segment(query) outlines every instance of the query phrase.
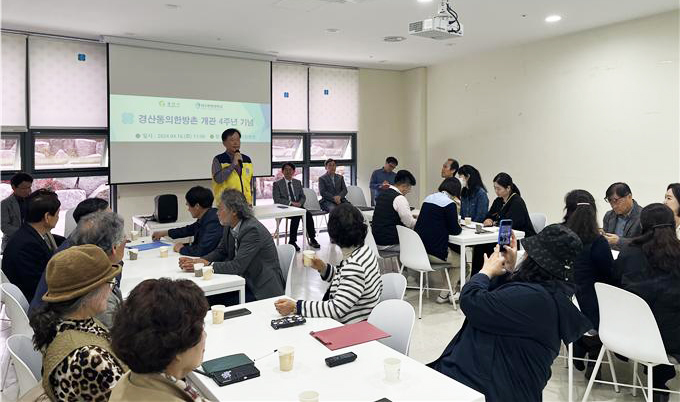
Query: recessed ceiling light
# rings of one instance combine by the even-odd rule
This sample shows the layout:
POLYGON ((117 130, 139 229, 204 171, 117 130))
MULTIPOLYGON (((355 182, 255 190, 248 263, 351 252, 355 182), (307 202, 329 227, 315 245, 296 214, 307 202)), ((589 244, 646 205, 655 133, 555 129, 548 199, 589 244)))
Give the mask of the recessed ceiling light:
POLYGON ((378 63, 385 63, 388 61, 386 60, 382 60, 378 61, 378 63))
POLYGON ((269 52, 267 53, 271 54, 275 55, 280 53, 279 52, 274 50, 267 51, 269 52))
POLYGON ((180 6, 176 4, 172 4, 169 3, 165 4, 165 7, 169 9, 178 9, 180 6))
POLYGON ((328 28, 326 29, 325 30, 326 33, 332 33, 330 34, 337 33, 341 30, 337 28, 328 28))
POLYGON ((402 36, 387 36, 382 39, 386 42, 400 42, 406 40, 406 38, 402 36))
POLYGON ((420 3, 427 3, 432 2, 432 0, 416 0, 420 3))
POLYGON ((551 23, 557 22, 561 20, 563 18, 559 15, 551 15, 545 18, 545 20, 546 22, 551 23))
POLYGON ((132 32, 124 32, 123 35, 126 36, 135 36, 136 34, 132 32))

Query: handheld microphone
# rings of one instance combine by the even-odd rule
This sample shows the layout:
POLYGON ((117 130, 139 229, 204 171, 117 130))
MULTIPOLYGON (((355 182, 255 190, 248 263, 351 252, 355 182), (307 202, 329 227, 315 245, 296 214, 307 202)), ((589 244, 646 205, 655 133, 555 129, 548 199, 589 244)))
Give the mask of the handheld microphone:
MULTIPOLYGON (((238 161, 239 167, 243 168, 241 167, 243 167, 243 163, 242 159, 239 159, 238 161)), ((235 152, 240 154, 240 150, 238 148, 235 152)))

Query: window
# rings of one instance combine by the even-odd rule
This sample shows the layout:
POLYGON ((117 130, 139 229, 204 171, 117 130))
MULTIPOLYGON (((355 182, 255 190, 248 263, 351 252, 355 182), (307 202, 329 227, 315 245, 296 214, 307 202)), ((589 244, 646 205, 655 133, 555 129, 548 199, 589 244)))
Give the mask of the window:
POLYGON ((272 158, 273 162, 284 162, 288 161, 293 162, 299 162, 303 161, 303 135, 280 135, 272 138, 272 158))
POLYGON ((2 103, 1 112, 3 129, 7 129, 11 127, 25 131, 27 126, 26 119, 26 36, 20 35, 6 34, 2 33, 2 103))
MULTIPOLYGON (((310 171, 310 187, 314 190, 317 195, 320 195, 319 190, 319 177, 326 173, 325 167, 320 166, 309 167, 310 171)), ((336 174, 343 176, 346 184, 348 186, 352 184, 352 172, 353 166, 336 166, 336 174)))
POLYGON ((337 160, 351 160, 353 155, 352 150, 352 136, 348 135, 344 136, 331 136, 313 135, 311 138, 310 154, 311 160, 315 160, 324 161, 329 158, 337 160))
POLYGON ((359 102, 359 79, 358 70, 345 68, 309 67, 309 129, 313 132, 356 132, 358 128, 359 102))
POLYGON ((3 134, 0 140, 0 168, 3 170, 7 170, 16 171, 21 170, 21 148, 20 135, 18 134, 3 134))
POLYGON ((53 169, 78 168, 99 168, 108 166, 107 143, 107 139, 105 135, 91 136, 86 135, 80 136, 68 136, 60 137, 41 135, 34 136, 34 161, 36 170, 53 169))
POLYGON ((272 124, 274 130, 286 131, 306 131, 308 127, 308 66, 297 64, 292 64, 274 63, 272 66, 272 124))

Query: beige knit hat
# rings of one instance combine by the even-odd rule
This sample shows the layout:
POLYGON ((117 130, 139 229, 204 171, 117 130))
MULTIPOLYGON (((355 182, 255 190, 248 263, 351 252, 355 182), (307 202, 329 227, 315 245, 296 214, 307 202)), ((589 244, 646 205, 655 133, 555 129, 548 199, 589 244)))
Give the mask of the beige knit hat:
POLYGON ((82 245, 72 247, 58 253, 49 260, 46 270, 46 279, 48 291, 41 299, 46 302, 62 302, 74 299, 88 293, 117 276, 121 271, 120 267, 112 264, 105 252, 96 245, 82 245))

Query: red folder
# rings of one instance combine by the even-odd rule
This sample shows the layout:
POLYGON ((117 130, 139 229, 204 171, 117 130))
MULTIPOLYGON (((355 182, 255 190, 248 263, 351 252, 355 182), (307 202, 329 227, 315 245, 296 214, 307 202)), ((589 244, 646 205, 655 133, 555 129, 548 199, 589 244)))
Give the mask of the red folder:
POLYGON ((331 350, 339 349, 371 341, 390 337, 390 335, 374 326, 366 321, 360 322, 326 330, 314 332, 310 332, 310 334, 331 350))

